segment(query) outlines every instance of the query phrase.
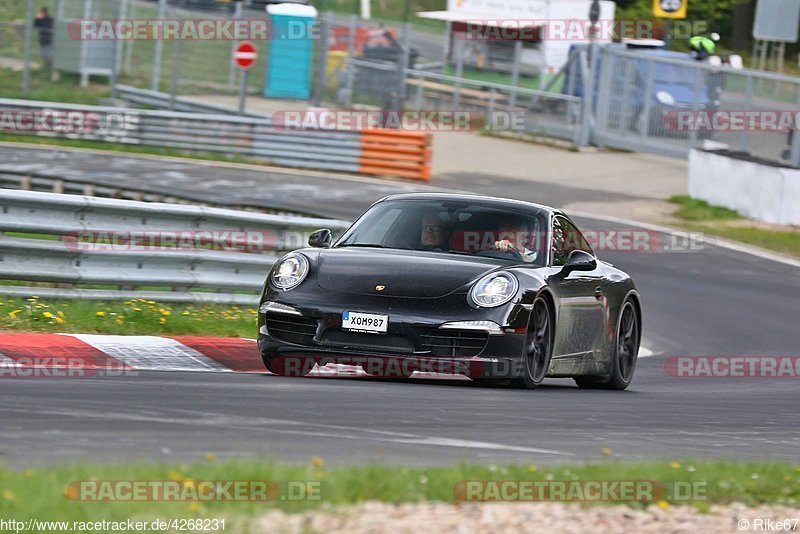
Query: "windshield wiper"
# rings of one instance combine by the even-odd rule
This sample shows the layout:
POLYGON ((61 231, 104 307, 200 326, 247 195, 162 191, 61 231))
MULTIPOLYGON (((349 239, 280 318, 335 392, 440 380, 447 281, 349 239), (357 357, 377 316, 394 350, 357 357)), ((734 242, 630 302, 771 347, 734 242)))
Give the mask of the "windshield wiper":
POLYGON ((465 251, 457 250, 450 250, 448 251, 450 254, 467 255, 471 256, 475 253, 465 251))

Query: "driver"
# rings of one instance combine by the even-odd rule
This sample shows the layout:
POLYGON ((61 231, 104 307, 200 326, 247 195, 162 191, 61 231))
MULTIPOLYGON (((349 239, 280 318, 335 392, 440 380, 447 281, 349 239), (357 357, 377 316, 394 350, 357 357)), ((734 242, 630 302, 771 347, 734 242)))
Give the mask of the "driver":
POLYGON ((510 252, 515 256, 519 256, 525 262, 534 262, 537 257, 537 251, 527 248, 533 237, 529 231, 524 221, 512 219, 503 219, 499 225, 497 235, 498 239, 495 243, 495 248, 502 252, 510 252))
POLYGON ((422 250, 441 251, 445 251, 449 250, 448 233, 447 229, 443 222, 439 216, 438 212, 433 211, 428 213, 422 218, 420 240, 422 250))

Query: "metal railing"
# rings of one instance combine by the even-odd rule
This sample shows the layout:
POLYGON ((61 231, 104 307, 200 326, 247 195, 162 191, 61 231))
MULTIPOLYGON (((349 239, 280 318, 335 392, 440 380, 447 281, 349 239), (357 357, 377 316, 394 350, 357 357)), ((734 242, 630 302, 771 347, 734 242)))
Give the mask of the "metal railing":
POLYGON ((138 297, 168 301, 254 304, 269 269, 277 258, 286 251, 304 246, 309 232, 324 226, 339 234, 349 224, 340 220, 271 215, 197 206, 142 202, 60 194, 0 189, 0 278, 9 281, 47 283, 48 286, 0 285, 0 294, 43 295, 61 298, 106 299, 138 297))
POLYGON ((403 176, 429 180, 430 142, 425 132, 408 132, 403 136, 392 136, 389 131, 378 147, 371 141, 381 130, 317 129, 299 129, 290 124, 282 126, 265 117, 243 117, 224 114, 190 113, 6 99, 0 99, 0 111, 7 113, 30 112, 50 117, 40 123, 28 117, 15 123, 13 133, 159 147, 194 152, 216 152, 249 158, 280 166, 371 174, 381 176, 403 176), (397 150, 409 153, 414 164, 398 165, 397 150), (409 138, 414 146, 409 150, 409 138))

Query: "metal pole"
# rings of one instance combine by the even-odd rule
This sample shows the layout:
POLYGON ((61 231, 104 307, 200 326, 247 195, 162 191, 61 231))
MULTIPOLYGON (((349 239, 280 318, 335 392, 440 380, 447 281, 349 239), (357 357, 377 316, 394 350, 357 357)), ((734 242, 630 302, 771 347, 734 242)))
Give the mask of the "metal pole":
POLYGON ((245 106, 247 93, 247 89, 249 73, 249 69, 247 69, 242 72, 239 93, 239 100, 238 111, 239 115, 245 115, 245 106))
MULTIPOLYGON (((751 75, 747 75, 746 96, 746 100, 744 108, 746 110, 752 110, 752 103, 754 88, 754 77, 751 75)), ((739 138, 738 150, 743 152, 747 151, 749 140, 749 133, 743 130, 739 138)))
MULTIPOLYGON (((800 131, 795 123, 792 137, 792 141, 790 151, 790 164, 795 167, 800 167, 800 131)), ((796 100, 796 109, 800 109, 800 84, 798 84, 796 100)))
POLYGON ((27 0, 27 7, 24 40, 24 66, 22 84, 22 95, 27 97, 30 89, 30 71, 31 55, 32 41, 33 25, 34 9, 33 0, 27 0))
POLYGON ((584 90, 582 100, 582 117, 580 134, 578 140, 578 146, 586 146, 590 143, 591 135, 593 112, 593 107, 595 88, 595 74, 597 71, 597 52, 594 48, 594 42, 591 42, 589 50, 588 71, 584 79, 584 90))
POLYGON ((351 22, 349 35, 348 38, 348 64, 346 94, 344 95, 345 105, 349 107, 352 105, 354 84, 355 68, 354 62, 355 56, 355 49, 356 33, 358 26, 358 19, 356 14, 352 14, 350 22, 351 22))
POLYGON ((332 23, 332 12, 328 9, 320 21, 320 33, 318 47, 318 54, 316 80, 314 91, 313 104, 316 108, 321 105, 326 87, 326 83, 328 59, 328 45, 332 23))
MULTIPOLYGON (((159 91, 161 72, 161 62, 163 51, 163 35, 156 40, 154 49, 153 66, 151 81, 151 90, 155 91, 159 91)), ((163 21, 165 17, 167 4, 167 0, 159 0, 158 19, 163 21)))
MULTIPOLYGON (((115 99, 117 96, 117 83, 119 62, 120 44, 119 38, 112 41, 112 52, 110 76, 111 94, 111 100, 115 99)), ((112 4, 112 17, 116 19, 120 19, 120 5, 117 1, 112 4)))
POLYGON ((456 53, 456 70, 455 74, 456 78, 454 91, 453 104, 453 108, 458 108, 460 101, 461 85, 463 74, 464 52, 465 40, 462 38, 457 38, 455 43, 456 53))
POLYGON ((175 107, 176 93, 178 80, 180 75, 180 39, 173 40, 172 69, 172 74, 170 82, 170 100, 169 109, 174 111, 175 107))
MULTIPOLYGON (((522 40, 516 40, 514 44, 514 53, 511 78, 511 84, 514 89, 512 89, 509 102, 509 106, 513 109, 515 107, 517 95, 515 88, 518 87, 520 73, 522 50, 522 40)), ((544 71, 539 74, 542 78, 544 75, 544 71)))
MULTIPOLYGON (((236 73, 236 69, 233 62, 231 61, 229 66, 228 81, 229 89, 233 90, 235 82, 236 73)), ((235 10, 233 15, 233 19, 242 19, 242 2, 236 2, 235 6, 235 10)), ((231 51, 230 56, 232 57, 238 44, 236 40, 232 40, 231 45, 231 51)))
MULTIPOLYGON (((123 48, 124 50, 123 55, 122 66, 120 70, 122 73, 129 74, 131 65, 134 40, 132 39, 126 42, 123 48)), ((130 0, 122 0, 122 8, 123 14, 121 18, 126 19, 133 19, 137 18, 132 14, 135 7, 130 5, 130 0)))

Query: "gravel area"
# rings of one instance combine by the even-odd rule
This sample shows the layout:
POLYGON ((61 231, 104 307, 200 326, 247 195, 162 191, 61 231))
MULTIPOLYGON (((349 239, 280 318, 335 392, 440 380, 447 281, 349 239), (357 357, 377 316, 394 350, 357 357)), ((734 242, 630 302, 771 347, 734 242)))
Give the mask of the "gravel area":
POLYGON ((470 503, 458 505, 443 503, 389 504, 377 502, 368 502, 361 505, 288 515, 280 511, 273 511, 259 519, 253 532, 307 533, 314 532, 359 534, 390 532, 394 534, 454 533, 545 532, 552 533, 615 532, 658 533, 700 532, 704 534, 766 531, 768 526, 759 527, 758 520, 780 521, 800 517, 800 509, 771 506, 749 508, 739 504, 711 507, 708 513, 702 513, 691 507, 654 505, 644 509, 634 509, 624 506, 583 506, 575 504, 549 503, 470 503))

